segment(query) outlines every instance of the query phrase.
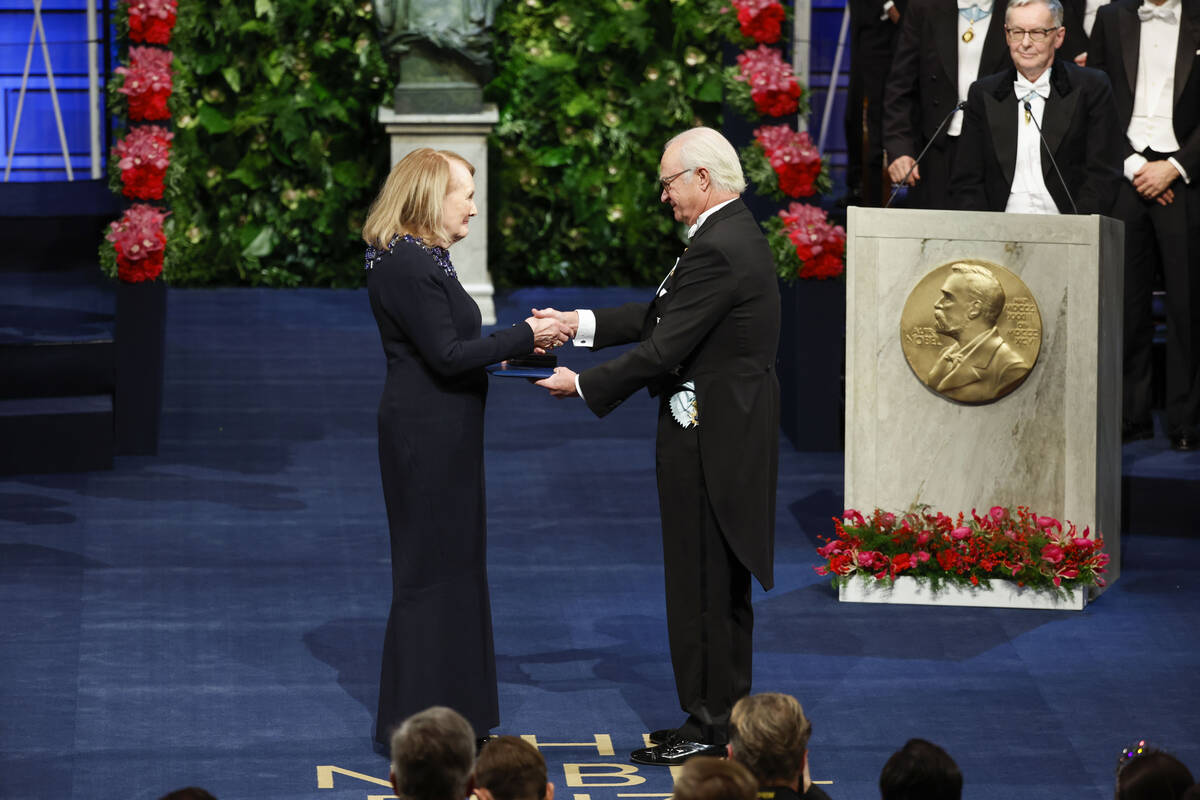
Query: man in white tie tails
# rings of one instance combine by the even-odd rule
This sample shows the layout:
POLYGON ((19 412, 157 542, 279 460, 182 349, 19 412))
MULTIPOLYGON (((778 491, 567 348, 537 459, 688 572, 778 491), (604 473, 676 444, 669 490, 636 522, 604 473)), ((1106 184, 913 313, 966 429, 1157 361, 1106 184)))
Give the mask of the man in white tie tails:
POLYGON ((1150 307, 1156 272, 1161 272, 1166 295, 1166 428, 1175 450, 1193 450, 1200 447, 1200 320, 1191 310, 1200 306, 1200 0, 1118 0, 1099 9, 1089 48, 1088 64, 1109 74, 1116 100, 1125 180, 1121 181, 1113 215, 1125 222, 1125 326, 1123 438, 1129 440, 1153 437, 1151 410, 1153 320, 1150 307))
POLYGON ((968 210, 1051 214, 1059 213, 1108 214, 1121 181, 1121 146, 1116 108, 1110 83, 1103 73, 1054 57, 1065 36, 1060 0, 1009 0, 1005 18, 1005 34, 1014 68, 979 79, 969 89, 962 133, 951 178, 951 207, 968 210))

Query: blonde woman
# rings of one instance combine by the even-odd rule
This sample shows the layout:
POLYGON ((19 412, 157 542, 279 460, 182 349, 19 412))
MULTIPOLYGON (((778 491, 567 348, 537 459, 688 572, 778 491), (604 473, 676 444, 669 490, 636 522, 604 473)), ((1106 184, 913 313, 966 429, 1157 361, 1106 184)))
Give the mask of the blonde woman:
POLYGON ((487 382, 485 365, 521 354, 548 349, 565 341, 569 332, 557 321, 531 318, 481 338, 481 311, 457 279, 448 249, 468 233, 470 218, 475 215, 473 166, 456 153, 423 148, 408 154, 392 169, 364 224, 368 292, 387 360, 387 375, 378 413, 379 458, 391 540, 393 595, 385 639, 375 737, 377 748, 386 754, 392 730, 408 716, 432 705, 447 705, 465 716, 481 739, 499 722, 491 619, 486 570, 486 515, 484 493, 483 427, 487 382))

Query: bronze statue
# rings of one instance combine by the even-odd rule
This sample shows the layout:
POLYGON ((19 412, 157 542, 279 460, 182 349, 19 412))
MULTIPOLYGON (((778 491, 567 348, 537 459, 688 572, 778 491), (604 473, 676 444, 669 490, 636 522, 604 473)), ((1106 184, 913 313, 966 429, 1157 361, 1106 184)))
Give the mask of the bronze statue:
POLYGON ((396 92, 396 110, 400 112, 436 111, 446 113, 477 111, 481 106, 481 89, 491 78, 491 29, 498 0, 373 0, 384 52, 397 65, 399 80, 396 92))

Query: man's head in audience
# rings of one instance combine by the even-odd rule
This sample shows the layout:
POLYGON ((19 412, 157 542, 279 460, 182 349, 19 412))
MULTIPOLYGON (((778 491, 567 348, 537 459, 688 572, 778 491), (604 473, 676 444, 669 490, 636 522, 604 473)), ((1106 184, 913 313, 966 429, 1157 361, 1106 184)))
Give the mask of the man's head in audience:
POLYGON ((673 800, 757 800, 757 781, 747 768, 736 762, 707 756, 699 756, 686 761, 680 769, 674 783, 673 800))
POLYGON ((403 800, 464 800, 469 793, 469 781, 475 758, 476 740, 472 726, 459 714, 450 708, 435 706, 415 714, 404 721, 391 738, 391 780, 397 796, 403 800))
POLYGON ((807 760, 808 743, 811 735, 811 724, 804 714, 801 704, 792 696, 778 693, 761 693, 741 698, 731 711, 729 753, 731 758, 747 767, 762 787, 789 787, 801 794, 808 789, 807 760))
POLYGON ((488 741, 477 758, 474 771, 474 783, 476 796, 481 800, 554 800, 554 785, 547 780, 547 769, 544 759, 538 750, 523 739, 513 736, 499 736, 488 741))
POLYGON ((1192 774, 1180 760, 1170 754, 1139 742, 1138 744, 1124 750, 1118 765, 1115 796, 1116 800, 1180 800, 1194 781, 1192 774))
POLYGON ((941 748, 924 739, 909 739, 902 749, 893 754, 884 765, 879 781, 882 800, 960 800, 963 780, 955 761, 941 748))

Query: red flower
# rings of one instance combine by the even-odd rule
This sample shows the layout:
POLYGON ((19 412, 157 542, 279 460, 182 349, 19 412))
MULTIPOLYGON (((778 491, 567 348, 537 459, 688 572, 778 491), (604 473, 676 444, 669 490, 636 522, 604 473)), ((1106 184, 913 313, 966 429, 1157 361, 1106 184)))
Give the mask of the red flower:
POLYGON ((752 99, 759 113, 769 116, 784 116, 798 111, 802 91, 797 81, 791 65, 784 61, 779 51, 760 44, 756 49, 744 52, 737 57, 739 72, 735 79, 748 84, 752 99))
POLYGON ((124 196, 141 199, 162 199, 164 190, 163 181, 169 161, 169 156, 173 134, 160 126, 146 125, 133 128, 126 137, 118 141, 113 152, 118 156, 124 196))
POLYGON ((134 121, 169 119, 171 115, 166 103, 172 91, 173 79, 171 64, 174 55, 169 51, 148 47, 130 47, 130 67, 117 67, 114 72, 125 76, 124 84, 117 90, 128 97, 130 119, 134 121))
POLYGON ((843 518, 861 527, 866 525, 866 522, 861 513, 854 509, 848 509, 843 512, 843 518))
POLYGON ((781 33, 781 24, 785 18, 785 11, 777 0, 731 0, 737 9, 737 16, 742 34, 752 38, 761 43, 772 44, 779 40, 781 33))
POLYGON ((176 20, 177 0, 127 0, 129 8, 129 37, 131 41, 166 45, 169 41, 176 20))
POLYGON ((783 232, 794 247, 801 266, 799 278, 826 278, 835 277, 844 271, 845 230, 841 226, 831 225, 825 212, 818 207, 792 202, 788 209, 779 211, 777 216, 783 221, 783 232))
POLYGON ((1064 551, 1060 546, 1053 544, 1049 544, 1042 548, 1041 556, 1044 560, 1052 564, 1059 564, 1064 559, 1064 551))
POLYGON ((133 204, 120 219, 111 223, 106 239, 113 243, 117 258, 119 279, 129 282, 152 280, 162 273, 166 237, 162 229, 163 221, 169 212, 144 204, 133 204))
POLYGON ((964 526, 959 526, 952 530, 951 533, 952 538, 960 541, 969 538, 971 534, 971 528, 964 526))

